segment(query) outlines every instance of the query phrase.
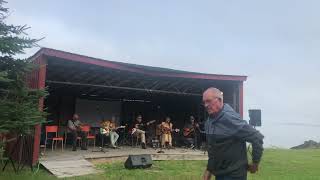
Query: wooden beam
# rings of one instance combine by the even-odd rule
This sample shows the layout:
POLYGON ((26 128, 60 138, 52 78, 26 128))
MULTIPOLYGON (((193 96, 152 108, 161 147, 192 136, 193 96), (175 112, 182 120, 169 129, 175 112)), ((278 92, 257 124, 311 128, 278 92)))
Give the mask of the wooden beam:
MULTIPOLYGON (((39 65, 39 69, 34 71, 38 72, 35 75, 39 77, 35 79, 39 80, 37 82, 33 82, 37 89, 43 89, 45 88, 46 70, 46 61, 43 56, 39 56, 36 61, 35 63, 39 65)), ((41 126, 42 125, 39 124, 35 125, 34 140, 33 148, 32 165, 35 165, 39 158, 41 131, 41 126)), ((44 99, 43 97, 39 99, 39 110, 42 111, 43 111, 44 103, 44 99)))
POLYGON ((113 86, 105 85, 91 84, 81 83, 69 82, 55 81, 47 80, 46 82, 50 84, 62 84, 67 85, 84 86, 88 86, 104 88, 119 89, 127 90, 142 91, 150 93, 160 93, 175 94, 179 95, 196 96, 202 96, 201 94, 189 93, 178 92, 170 91, 161 90, 147 89, 137 88, 127 87, 113 86))

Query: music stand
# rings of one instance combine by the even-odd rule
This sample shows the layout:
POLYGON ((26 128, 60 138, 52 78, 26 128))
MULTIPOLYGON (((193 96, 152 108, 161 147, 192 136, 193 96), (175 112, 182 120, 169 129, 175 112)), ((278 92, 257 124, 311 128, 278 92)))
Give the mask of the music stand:
POLYGON ((128 132, 127 134, 126 129, 127 125, 126 127, 118 130, 120 138, 121 138, 121 140, 119 144, 121 144, 121 146, 125 145, 129 145, 130 144, 128 140, 128 132))

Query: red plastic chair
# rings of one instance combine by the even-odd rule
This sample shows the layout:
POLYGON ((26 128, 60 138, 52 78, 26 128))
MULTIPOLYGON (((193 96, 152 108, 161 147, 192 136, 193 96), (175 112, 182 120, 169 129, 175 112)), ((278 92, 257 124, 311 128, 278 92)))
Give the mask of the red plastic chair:
POLYGON ((64 139, 63 137, 59 137, 58 134, 58 126, 46 126, 45 128, 46 132, 45 145, 44 151, 46 151, 46 147, 47 143, 48 140, 52 140, 52 152, 53 150, 54 145, 55 143, 55 148, 57 148, 57 145, 58 141, 61 141, 62 152, 63 151, 64 139), (48 133, 55 133, 55 136, 51 138, 48 138, 48 133))
MULTIPOLYGON (((93 140, 94 149, 95 147, 95 142, 96 138, 95 135, 91 135, 90 132, 91 126, 89 125, 85 125, 83 126, 82 126, 81 130, 85 133, 88 141, 91 140, 93 140)), ((81 137, 77 137, 77 141, 78 139, 81 143, 81 137)))

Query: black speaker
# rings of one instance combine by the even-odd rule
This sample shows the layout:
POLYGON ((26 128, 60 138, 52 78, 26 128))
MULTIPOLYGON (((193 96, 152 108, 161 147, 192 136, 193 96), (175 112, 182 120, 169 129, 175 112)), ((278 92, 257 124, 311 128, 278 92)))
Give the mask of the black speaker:
POLYGON ((250 116, 249 124, 253 126, 261 126, 261 110, 259 109, 251 109, 253 110, 249 110, 249 118, 250 116))
POLYGON ((124 165, 125 167, 125 168, 129 169, 140 168, 148 168, 152 166, 152 160, 151 155, 141 154, 143 155, 129 155, 129 156, 124 165))

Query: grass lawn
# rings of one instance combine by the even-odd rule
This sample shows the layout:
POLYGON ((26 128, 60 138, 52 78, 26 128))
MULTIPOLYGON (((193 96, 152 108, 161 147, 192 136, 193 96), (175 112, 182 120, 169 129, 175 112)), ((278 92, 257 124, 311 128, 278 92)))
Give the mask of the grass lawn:
MULTIPOLYGON (((316 150, 293 150, 267 149, 264 155, 259 173, 254 175, 249 175, 248 179, 251 180, 320 180, 320 149, 316 150)), ((121 180, 140 179, 144 180, 165 179, 183 180, 192 179, 201 179, 202 172, 204 171, 206 165, 206 161, 155 161, 152 168, 143 170, 139 169, 135 170, 125 170, 122 163, 104 164, 97 165, 97 168, 101 169, 103 173, 94 175, 90 175, 81 177, 69 178, 68 179, 88 180, 99 179, 109 179, 114 180, 123 179, 121 180)), ((43 170, 41 170, 36 174, 26 170, 17 175, 11 172, 13 171, 0 172, 0 180, 20 180, 37 179, 41 180, 46 179, 57 179, 43 170)))

